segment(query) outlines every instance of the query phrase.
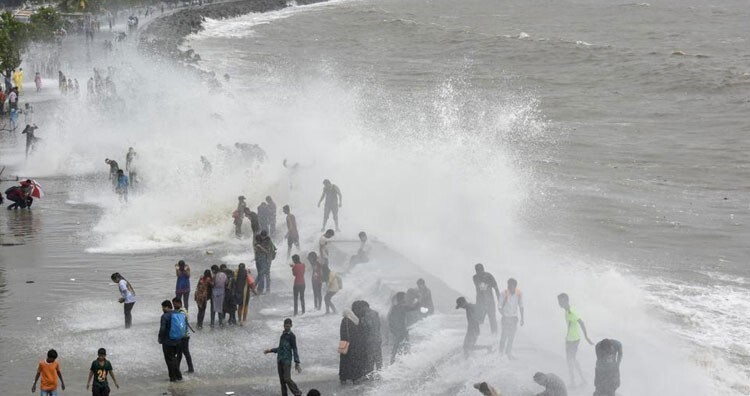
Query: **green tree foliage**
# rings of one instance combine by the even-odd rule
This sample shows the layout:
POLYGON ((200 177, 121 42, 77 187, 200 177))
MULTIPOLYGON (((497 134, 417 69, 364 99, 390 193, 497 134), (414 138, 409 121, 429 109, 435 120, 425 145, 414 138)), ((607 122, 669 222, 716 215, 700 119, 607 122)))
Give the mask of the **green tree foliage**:
POLYGON ((43 7, 30 17, 29 30, 29 34, 32 41, 49 42, 54 40, 56 31, 60 29, 63 25, 63 21, 59 13, 51 7, 43 7))
POLYGON ((25 49, 29 39, 28 26, 25 24, 16 20, 10 12, 6 11, 0 15, 0 71, 4 72, 6 76, 10 76, 11 71, 20 66, 22 60, 21 53, 25 49))

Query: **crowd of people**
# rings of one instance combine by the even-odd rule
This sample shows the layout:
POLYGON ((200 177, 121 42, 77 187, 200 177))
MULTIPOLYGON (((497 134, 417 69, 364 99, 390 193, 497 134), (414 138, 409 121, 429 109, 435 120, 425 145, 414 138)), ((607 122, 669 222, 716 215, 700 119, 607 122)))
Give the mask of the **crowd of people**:
MULTIPOLYGON (((195 372, 189 345, 191 335, 204 329, 206 322, 212 330, 247 324, 251 296, 271 294, 270 268, 277 256, 274 238, 283 239, 277 229, 277 205, 271 196, 266 196, 253 212, 244 196, 238 196, 236 209, 232 213, 235 237, 243 239, 243 219, 249 219, 256 275, 242 262, 232 269, 225 263, 212 265, 201 272, 195 285, 191 285, 192 272, 189 264, 180 259, 173 268, 176 279, 174 297, 161 303, 163 313, 158 334, 170 381, 182 381, 181 361, 186 360, 188 373, 195 372), (197 310, 195 329, 188 320, 191 291, 197 310)), ((432 294, 424 279, 418 279, 415 287, 394 293, 388 314, 384 318, 364 300, 356 300, 343 310, 339 328, 339 382, 344 384, 376 379, 383 366, 384 333, 390 333, 391 352, 390 363, 394 364, 401 355, 410 353, 409 330, 411 326, 436 312, 432 294), (387 324, 386 332, 381 328, 383 323, 387 324)), ((343 288, 342 274, 332 268, 331 244, 335 242, 336 229, 325 229, 331 214, 338 230, 338 210, 343 202, 339 187, 325 179, 319 204, 325 202, 322 233, 317 240, 317 249, 301 257, 299 228, 291 207, 285 204, 281 211, 285 216, 287 251, 292 282, 293 312, 294 317, 306 314, 305 294, 308 278, 312 285, 315 310, 331 314, 339 312, 331 299, 343 288)), ((506 287, 502 292, 495 278, 481 263, 476 265, 473 280, 476 294, 474 304, 462 295, 456 299, 456 309, 466 310, 467 330, 463 343, 463 355, 468 358, 476 350, 495 351, 496 345, 477 345, 482 324, 487 321, 494 339, 500 332, 497 352, 511 360, 515 359, 513 345, 518 326, 524 326, 524 296, 515 278, 507 278, 506 287)), ((565 348, 571 386, 587 382, 576 355, 582 339, 593 345, 583 321, 571 306, 569 296, 563 292, 557 296, 559 306, 563 309, 566 325, 565 348)), ((613 339, 605 339, 596 344, 595 396, 614 396, 620 384, 619 368, 622 358, 622 343, 613 339)), ((286 318, 277 348, 263 350, 266 354, 275 352, 282 395, 302 393, 291 377, 293 368, 302 371, 296 336, 292 331, 292 318, 286 318)), ((115 160, 107 159, 110 177, 116 191, 126 199, 128 185, 138 177, 134 166, 137 154, 131 146, 126 155, 127 177, 115 160)), ((111 275, 120 292, 119 302, 123 304, 125 328, 131 327, 136 295, 133 285, 118 272, 111 275)), ((534 382, 545 388, 538 396, 568 396, 565 382, 553 373, 538 372, 532 376, 534 382)), ((87 384, 93 377, 96 390, 107 387, 107 374, 116 382, 105 351, 100 349, 87 384)), ((40 363, 37 376, 42 376, 43 389, 49 389, 53 377, 63 384, 61 372, 54 364, 56 354, 51 350, 47 360, 40 363)), ((371 261, 367 234, 361 231, 358 236, 359 248, 349 259, 350 268, 371 261)), ((483 395, 500 395, 499 391, 485 382, 474 385, 483 395)))
MULTIPOLYGON (((498 329, 495 309, 501 314, 501 333, 498 352, 515 361, 513 353, 513 343, 518 326, 524 326, 524 314, 523 295, 518 286, 518 281, 512 277, 507 280, 507 288, 501 293, 494 276, 485 270, 483 264, 475 264, 475 274, 473 278, 476 291, 476 303, 469 303, 465 297, 456 298, 456 309, 466 310, 467 330, 463 345, 464 355, 468 357, 474 350, 494 351, 494 345, 477 345, 481 324, 488 318, 491 334, 496 334, 498 329)), ((594 396, 614 396, 620 385, 619 367, 622 360, 622 343, 613 339, 602 339, 595 348, 597 358, 594 382, 595 388, 594 396)), ((565 349, 571 387, 576 387, 576 373, 581 384, 586 384, 586 380, 577 357, 580 342, 582 338, 592 346, 585 324, 570 304, 570 298, 565 292, 557 296, 558 304, 564 311, 566 324, 565 349)), ((567 396, 567 386, 556 374, 537 372, 533 377, 534 382, 546 388, 536 396, 567 396)), ((484 395, 501 395, 496 389, 484 382, 474 385, 484 395)))

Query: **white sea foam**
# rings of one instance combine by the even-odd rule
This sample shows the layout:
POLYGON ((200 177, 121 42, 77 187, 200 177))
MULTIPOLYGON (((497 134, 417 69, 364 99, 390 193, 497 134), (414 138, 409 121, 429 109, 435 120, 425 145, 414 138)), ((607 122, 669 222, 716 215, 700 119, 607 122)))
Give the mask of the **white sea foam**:
POLYGON ((185 37, 187 41, 204 39, 209 38, 239 38, 250 37, 255 35, 254 27, 261 25, 269 24, 275 21, 288 18, 301 13, 312 12, 344 2, 345 0, 338 0, 311 4, 309 5, 298 5, 294 2, 290 2, 288 7, 283 9, 262 13, 252 13, 232 18, 219 20, 210 18, 205 18, 202 26, 203 30, 185 37))
MULTIPOLYGON (((362 228, 448 283, 460 294, 472 296, 471 264, 482 260, 500 281, 511 276, 518 278, 527 297, 527 324, 519 334, 518 346, 523 366, 515 369, 496 362, 486 366, 480 358, 468 362, 446 356, 446 345, 461 345, 463 317, 440 314, 413 329, 425 341, 415 346, 415 352, 384 373, 385 382, 378 391, 416 388, 428 395, 479 373, 500 384, 505 379, 512 390, 527 392, 530 372, 544 370, 564 371, 562 315, 553 294, 567 290, 595 338, 612 337, 622 340, 628 349, 623 378, 638 378, 623 384, 625 394, 713 394, 703 374, 685 357, 687 348, 650 315, 645 294, 623 275, 579 259, 576 253, 543 254, 541 241, 528 241, 518 217, 529 191, 529 175, 517 166, 510 148, 499 143, 508 139, 536 139, 548 132, 533 98, 509 91, 494 101, 478 101, 462 79, 449 79, 435 88, 432 102, 393 98, 374 89, 362 89, 337 81, 334 72, 291 82, 282 77, 272 82, 254 81, 257 91, 238 90, 227 94, 207 93, 203 86, 145 60, 138 67, 124 63, 119 79, 124 97, 150 100, 148 106, 130 100, 124 104, 125 117, 114 111, 105 115, 82 105, 70 109, 49 132, 47 146, 40 148, 38 160, 27 165, 27 173, 80 175, 85 180, 72 188, 70 200, 101 206, 105 212, 93 231, 90 251, 111 253, 197 247, 231 240, 224 261, 251 261, 250 249, 232 240, 231 214, 237 195, 244 194, 252 205, 271 193, 280 206, 289 201, 303 226, 306 248, 314 247, 321 213, 313 206, 320 194, 322 178, 330 178, 342 188, 345 203, 341 210, 343 234, 351 237, 362 228), (124 152, 130 144, 137 149, 143 183, 126 205, 120 203, 103 177, 92 181, 88 175, 106 173, 103 157, 116 158, 124 167, 124 152), (215 148, 216 143, 231 145, 235 142, 260 143, 270 158, 263 165, 253 165, 215 148), (438 360, 429 384, 404 374, 438 360), (280 166, 282 158, 311 165, 291 176, 280 166), (213 174, 203 175, 198 157, 205 154, 213 164, 213 174), (387 108, 388 119, 377 123, 369 110, 387 108), (295 190, 288 190, 290 176, 295 178, 295 190), (666 383, 662 378, 681 378, 666 383)), ((347 277, 345 289, 334 301, 348 301, 358 296, 376 299, 372 289, 375 270, 361 269, 347 277)), ((215 36, 230 37, 266 21, 250 19, 215 36)), ((695 301, 676 301, 674 311, 688 310, 695 301)), ((594 364, 590 348, 580 356, 587 368, 594 364)), ((280 307, 264 307, 262 313, 281 314, 280 307)), ((465 395, 472 390, 465 383, 456 393, 465 395)), ((716 303, 727 313, 736 305, 716 303)), ((273 267, 276 272, 289 271, 282 265, 273 267)), ((395 275, 412 276, 398 268, 395 275)))

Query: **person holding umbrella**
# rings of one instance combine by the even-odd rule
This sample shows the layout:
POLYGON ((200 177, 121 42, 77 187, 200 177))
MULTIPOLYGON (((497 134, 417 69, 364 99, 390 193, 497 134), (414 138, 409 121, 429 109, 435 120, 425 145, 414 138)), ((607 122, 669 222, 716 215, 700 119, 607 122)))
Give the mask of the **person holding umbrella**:
POLYGON ((27 179, 20 182, 20 186, 15 186, 10 188, 5 192, 8 199, 15 202, 7 207, 8 210, 19 208, 30 208, 33 202, 33 198, 40 198, 44 195, 40 185, 31 179, 27 179))

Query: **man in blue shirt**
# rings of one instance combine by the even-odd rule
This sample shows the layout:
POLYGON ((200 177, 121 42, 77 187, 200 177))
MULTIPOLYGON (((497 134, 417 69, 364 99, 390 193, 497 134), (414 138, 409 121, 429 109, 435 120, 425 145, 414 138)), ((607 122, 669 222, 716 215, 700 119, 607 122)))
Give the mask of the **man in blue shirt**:
POLYGON ((168 370, 170 382, 181 381, 183 376, 180 371, 181 353, 181 339, 177 340, 171 339, 169 335, 170 331, 173 309, 172 303, 168 300, 164 300, 161 305, 163 313, 161 317, 160 328, 158 335, 158 341, 162 346, 164 357, 168 370))
POLYGON ((273 353, 277 354, 278 371, 282 392, 282 396, 288 396, 287 386, 294 396, 301 396, 301 392, 295 383, 291 378, 291 364, 293 359, 297 373, 301 372, 300 360, 296 343, 296 336, 291 332, 292 324, 292 320, 288 318, 284 320, 284 330, 280 338, 279 345, 277 348, 268 349, 264 350, 264 354, 273 353))
POLYGON ((129 184, 130 186, 129 178, 124 173, 121 169, 117 171, 117 176, 116 193, 120 196, 120 200, 127 202, 128 196, 129 184))

